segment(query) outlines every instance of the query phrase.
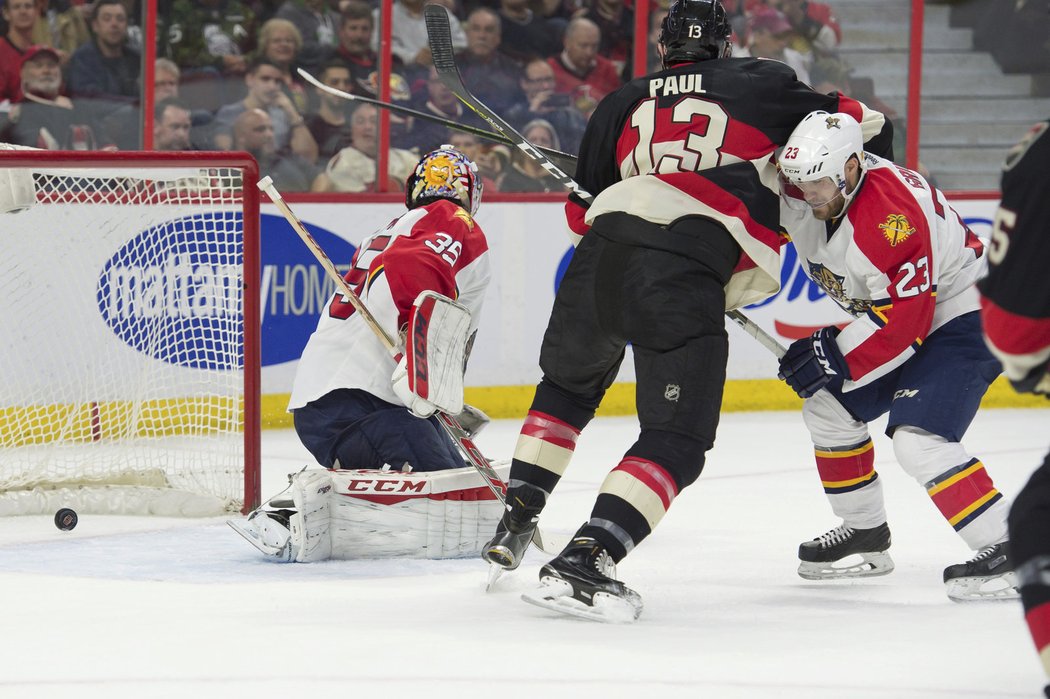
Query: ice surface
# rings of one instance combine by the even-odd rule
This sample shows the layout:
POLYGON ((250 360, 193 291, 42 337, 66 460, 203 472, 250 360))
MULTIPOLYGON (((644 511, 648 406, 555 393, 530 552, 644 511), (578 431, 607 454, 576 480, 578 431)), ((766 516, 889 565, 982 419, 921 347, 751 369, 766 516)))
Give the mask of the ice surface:
MULTIPOLYGON (((836 525, 820 488, 806 434, 797 412, 723 415, 717 444, 699 481, 680 495, 656 532, 620 565, 620 577, 643 595, 646 607, 638 623, 620 627, 555 616, 519 601, 520 592, 532 585, 544 557, 532 550, 518 571, 504 575, 494 592, 485 594, 486 567, 480 560, 328 562, 308 565, 270 563, 220 521, 83 516, 74 532, 60 532, 47 515, 0 519, 0 586, 6 603, 0 617, 0 697, 137 697, 375 697, 613 697, 905 699, 1038 697, 1044 680, 1017 602, 952 604, 940 582, 943 567, 972 556, 915 483, 900 471, 887 438, 875 433, 876 463, 885 487, 897 569, 885 578, 829 583, 805 582, 795 575, 797 544, 836 525)), ((1050 410, 997 410, 980 413, 965 442, 1007 496, 1015 494, 1050 447, 1050 410)), ((574 460, 543 517, 544 530, 567 537, 586 519, 598 485, 635 437, 634 418, 600 418, 584 431, 574 460)), ((310 459, 289 432, 264 432, 264 496, 275 494, 310 459)), ((496 420, 478 443, 489 458, 510 458, 520 423, 496 420)))

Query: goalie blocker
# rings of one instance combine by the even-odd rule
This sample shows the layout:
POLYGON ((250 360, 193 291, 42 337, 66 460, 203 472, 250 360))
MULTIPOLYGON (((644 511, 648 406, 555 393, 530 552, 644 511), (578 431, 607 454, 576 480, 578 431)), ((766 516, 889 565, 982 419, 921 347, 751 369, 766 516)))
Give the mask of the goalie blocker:
MULTIPOLYGON (((440 559, 478 556, 504 510, 489 488, 479 480, 477 471, 470 467, 423 473, 405 473, 371 470, 340 470, 306 469, 290 477, 290 487, 248 516, 247 520, 229 521, 230 526, 262 553, 280 562, 312 562, 333 559, 389 558, 396 557, 440 559)), ((508 476, 509 463, 494 467, 503 480, 508 476)))

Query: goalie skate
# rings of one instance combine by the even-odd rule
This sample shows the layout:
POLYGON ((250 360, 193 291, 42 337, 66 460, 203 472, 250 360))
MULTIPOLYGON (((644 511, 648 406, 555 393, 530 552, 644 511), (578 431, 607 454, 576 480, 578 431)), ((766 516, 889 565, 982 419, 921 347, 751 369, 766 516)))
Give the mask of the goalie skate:
POLYGON ((643 607, 640 595, 615 578, 615 563, 603 547, 593 538, 576 536, 559 556, 541 568, 539 588, 523 593, 522 598, 525 602, 571 616, 609 623, 629 623, 638 619, 643 607))
POLYGON ((880 576, 892 572, 894 564, 887 551, 891 542, 890 532, 887 523, 871 529, 856 529, 845 526, 839 526, 799 547, 799 576, 808 580, 823 580, 880 576))
POLYGON ((246 520, 228 520, 227 524, 253 546, 265 555, 274 557, 281 561, 290 562, 294 557, 292 550, 290 533, 288 527, 288 515, 279 511, 269 511, 257 510, 246 520))
POLYGON ((1018 583, 1010 555, 1008 541, 984 548, 971 560, 961 564, 957 564, 947 567, 944 572, 944 580, 949 598, 957 602, 1017 599, 1019 595, 1018 583))

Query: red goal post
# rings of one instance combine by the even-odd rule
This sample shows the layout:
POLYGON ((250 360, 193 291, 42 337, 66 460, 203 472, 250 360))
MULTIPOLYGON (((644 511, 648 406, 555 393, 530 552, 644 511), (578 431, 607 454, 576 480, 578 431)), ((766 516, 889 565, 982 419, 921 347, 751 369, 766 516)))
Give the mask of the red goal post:
POLYGON ((69 506, 81 512, 202 516, 249 510, 258 504, 260 485, 260 416, 259 179, 257 163, 247 153, 165 152, 69 152, 30 150, 0 145, 0 515, 42 513, 69 506))

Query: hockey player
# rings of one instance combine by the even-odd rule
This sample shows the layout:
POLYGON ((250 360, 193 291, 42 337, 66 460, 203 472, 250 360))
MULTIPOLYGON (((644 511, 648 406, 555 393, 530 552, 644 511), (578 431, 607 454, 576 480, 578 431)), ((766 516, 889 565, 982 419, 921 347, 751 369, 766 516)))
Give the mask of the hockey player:
MULTIPOLYGON (((1045 167, 1050 157, 1050 121, 1040 122, 1007 156, 1001 182, 1002 200, 997 213, 989 253, 989 275, 981 281, 983 326, 989 348, 1003 363, 1005 373, 1016 390, 1050 396, 1050 282, 1045 271, 1050 259, 1050 180, 1045 167)), ((1014 500, 1008 519, 1012 551, 1026 620, 1045 670, 1050 679, 1050 454, 1014 500)), ((1050 698, 1050 684, 1045 691, 1050 698)))
POLYGON ((888 412, 887 432, 901 467, 921 484, 943 516, 977 554, 971 561, 946 567, 943 579, 952 600, 1016 597, 1006 526, 1008 506, 979 459, 970 455, 960 443, 988 387, 1002 368, 982 343, 975 282, 987 269, 983 245, 950 207, 942 194, 916 173, 864 151, 861 126, 849 114, 818 111, 806 116, 787 142, 779 158, 785 207, 780 220, 796 246, 804 271, 854 318, 842 329, 832 325, 792 344, 780 362, 780 375, 805 401, 802 414, 814 445, 818 473, 834 512, 844 523, 799 548, 799 576, 814 580, 887 574, 894 568, 889 554, 890 534, 867 423, 888 412))
MULTIPOLYGON (((376 503, 396 492, 402 499, 458 487, 458 481, 418 479, 419 474, 456 469, 469 471, 471 491, 480 486, 482 495, 443 499, 472 501, 489 497, 475 470, 467 465, 434 415, 436 409, 453 415, 463 410, 463 371, 490 276, 487 241, 474 216, 481 202, 482 184, 475 163, 449 145, 424 155, 406 181, 406 213, 361 243, 344 277, 388 337, 401 337, 401 360, 396 362, 356 307, 337 292, 325 306, 299 362, 289 405, 300 440, 325 469, 364 469, 414 474, 413 478, 398 476, 359 476, 354 483, 308 472, 292 479, 292 488, 250 516, 247 525, 235 528, 260 550, 285 560, 317 560, 329 553, 327 498, 338 493, 376 503), (300 518, 321 512, 319 534, 300 518), (306 545, 310 537, 326 540, 322 546, 306 545), (420 377, 430 380, 425 392, 420 390, 420 377)), ((488 419, 471 408, 461 421, 474 434, 488 419)), ((444 522, 423 522, 421 530, 440 529, 444 522)), ((373 553, 391 553, 390 542, 384 542, 373 553)), ((341 519, 361 524, 356 515, 341 519)), ((396 556, 411 553, 397 548, 396 556)), ((458 544, 441 549, 459 550, 458 544)))
POLYGON ((615 378, 628 341, 634 346, 640 436, 603 482, 589 519, 559 556, 541 568, 539 590, 524 594, 524 600, 567 613, 605 620, 634 620, 643 608, 640 595, 615 579, 615 565, 652 532, 677 494, 697 478, 715 438, 728 354, 723 312, 765 298, 779 288, 778 202, 772 153, 806 114, 817 108, 848 111, 858 118, 876 149, 889 147, 891 128, 882 115, 845 96, 816 94, 780 62, 729 57, 731 29, 719 0, 675 0, 663 22, 659 45, 665 69, 629 83, 600 102, 583 136, 577 170, 580 185, 596 196, 590 206, 573 193, 566 206, 569 228, 582 239, 558 291, 539 357, 543 375, 513 454, 506 512, 483 557, 506 570, 517 567, 534 533, 539 514, 566 469, 577 440, 615 378))

